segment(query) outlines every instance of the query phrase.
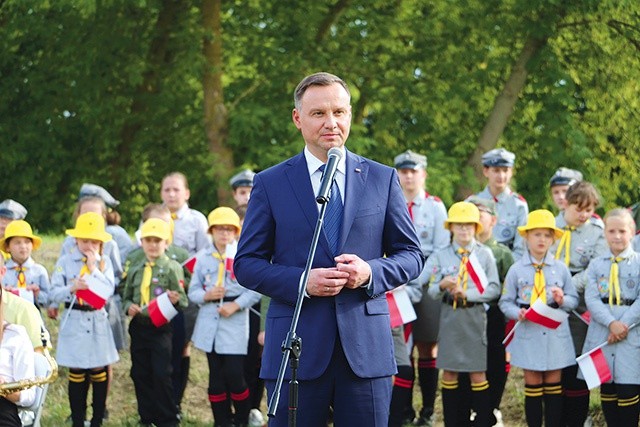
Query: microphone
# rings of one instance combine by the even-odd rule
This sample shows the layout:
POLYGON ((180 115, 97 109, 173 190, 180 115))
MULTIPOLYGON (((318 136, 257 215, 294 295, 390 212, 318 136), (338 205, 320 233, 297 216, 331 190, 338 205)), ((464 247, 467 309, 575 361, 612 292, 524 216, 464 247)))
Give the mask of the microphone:
POLYGON ((344 154, 339 148, 333 147, 328 152, 328 159, 321 180, 320 189, 315 201, 320 204, 328 203, 330 199, 330 190, 337 170, 338 164, 344 154))

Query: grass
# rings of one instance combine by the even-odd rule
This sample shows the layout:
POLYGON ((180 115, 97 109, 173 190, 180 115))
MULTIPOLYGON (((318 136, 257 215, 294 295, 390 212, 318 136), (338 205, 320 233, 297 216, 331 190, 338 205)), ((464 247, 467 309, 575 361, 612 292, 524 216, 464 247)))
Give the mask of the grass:
MULTIPOLYGON (((138 421, 136 400, 132 381, 129 376, 131 364, 128 351, 122 351, 120 355, 120 361, 113 366, 114 375, 107 403, 110 416, 104 425, 107 427, 136 426, 138 421)), ((212 426, 213 420, 207 396, 208 376, 208 368, 205 353, 192 349, 190 378, 183 401, 183 426, 212 426)), ((501 407, 504 425, 508 427, 526 427, 524 417, 524 383, 521 370, 513 368, 508 379, 501 407)), ((50 385, 43 412, 42 423, 44 427, 65 425, 65 421, 70 414, 67 392, 67 370, 60 367, 58 379, 50 385)), ((34 259, 45 266, 51 273, 58 257, 63 238, 59 236, 51 237, 45 235, 42 246, 34 255, 34 259)), ((605 426, 599 404, 599 392, 595 391, 591 397, 591 413, 594 419, 594 426, 605 426)), ((58 322, 47 319, 46 323, 52 336, 54 347, 57 340, 58 322)), ((440 396, 436 401, 437 426, 443 426, 440 396)), ((414 407, 421 408, 421 397, 417 387, 414 390, 414 407)), ((266 402, 263 401, 263 413, 266 413, 266 402)))

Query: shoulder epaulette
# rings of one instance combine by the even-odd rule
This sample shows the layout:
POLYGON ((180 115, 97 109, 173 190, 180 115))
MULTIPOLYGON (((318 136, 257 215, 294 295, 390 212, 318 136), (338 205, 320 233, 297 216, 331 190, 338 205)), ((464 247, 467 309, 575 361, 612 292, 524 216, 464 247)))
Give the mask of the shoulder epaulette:
POLYGON ((442 202, 442 201, 439 197, 434 195, 430 195, 429 193, 425 191, 425 196, 428 200, 428 198, 432 198, 434 201, 438 202, 442 202))

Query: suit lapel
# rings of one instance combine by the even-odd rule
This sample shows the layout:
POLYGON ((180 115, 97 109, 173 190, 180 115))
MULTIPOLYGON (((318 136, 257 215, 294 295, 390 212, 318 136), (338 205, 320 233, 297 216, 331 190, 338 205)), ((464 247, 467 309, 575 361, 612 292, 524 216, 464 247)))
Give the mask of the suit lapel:
POLYGON ((347 150, 346 169, 346 193, 344 196, 344 213, 341 234, 341 241, 339 250, 341 250, 345 243, 359 207, 358 199, 363 197, 368 174, 369 164, 362 158, 354 154, 347 150), (355 195, 359 195, 357 198, 355 195))
POLYGON ((297 156, 291 158, 288 164, 290 167, 285 172, 294 196, 302 209, 303 213, 307 220, 309 225, 313 228, 318 218, 318 210, 316 204, 305 158, 303 152, 297 156))

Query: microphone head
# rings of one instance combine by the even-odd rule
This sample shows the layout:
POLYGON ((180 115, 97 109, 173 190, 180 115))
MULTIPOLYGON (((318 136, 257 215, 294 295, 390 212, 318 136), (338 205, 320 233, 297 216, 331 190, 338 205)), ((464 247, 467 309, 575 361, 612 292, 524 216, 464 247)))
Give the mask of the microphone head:
POLYGON ((332 147, 328 152, 328 158, 333 157, 331 156, 337 157, 338 161, 339 160, 343 157, 343 152, 340 148, 334 147, 332 147))

